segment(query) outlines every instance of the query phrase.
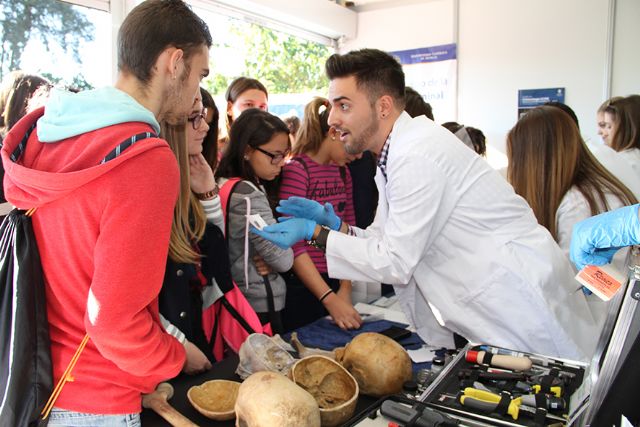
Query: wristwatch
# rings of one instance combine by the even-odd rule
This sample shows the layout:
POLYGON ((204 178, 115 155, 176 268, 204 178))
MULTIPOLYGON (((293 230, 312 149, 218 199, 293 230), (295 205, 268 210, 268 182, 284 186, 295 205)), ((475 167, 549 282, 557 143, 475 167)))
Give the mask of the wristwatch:
POLYGON ((328 227, 324 225, 320 225, 321 229, 315 239, 309 240, 307 243, 310 245, 322 250, 325 250, 329 233, 332 230, 328 227))
POLYGON ((219 189, 218 185, 215 185, 213 189, 208 191, 204 193, 194 193, 197 199, 202 200, 209 200, 213 198, 218 195, 219 191, 219 189))

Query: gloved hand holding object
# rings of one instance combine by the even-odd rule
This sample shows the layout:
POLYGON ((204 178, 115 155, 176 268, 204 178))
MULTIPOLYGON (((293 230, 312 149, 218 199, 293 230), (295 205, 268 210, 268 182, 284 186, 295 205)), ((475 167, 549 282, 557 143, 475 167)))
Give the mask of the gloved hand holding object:
POLYGON ((254 233, 284 249, 288 249, 296 243, 303 240, 311 240, 315 231, 316 223, 311 220, 300 218, 279 218, 279 223, 274 224, 264 227, 261 231, 252 226, 250 230, 254 233))
POLYGON ((321 225, 325 225, 333 230, 337 231, 341 228, 342 220, 335 213, 331 203, 326 203, 323 205, 315 201, 300 197, 293 196, 285 200, 280 200, 279 205, 276 209, 277 212, 290 216, 309 219, 321 225))
POLYGON ((609 263, 615 254, 620 248, 640 243, 640 220, 638 216, 639 205, 637 204, 594 216, 574 225, 570 249, 570 258, 579 271, 587 265, 601 265, 609 263))

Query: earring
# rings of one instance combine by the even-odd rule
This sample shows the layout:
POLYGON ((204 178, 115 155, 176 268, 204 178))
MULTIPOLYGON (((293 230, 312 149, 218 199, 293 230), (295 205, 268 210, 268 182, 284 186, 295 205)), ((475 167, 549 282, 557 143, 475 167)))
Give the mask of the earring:
POLYGON ((245 161, 248 161, 249 160, 249 156, 247 155, 245 155, 244 158, 245 161))

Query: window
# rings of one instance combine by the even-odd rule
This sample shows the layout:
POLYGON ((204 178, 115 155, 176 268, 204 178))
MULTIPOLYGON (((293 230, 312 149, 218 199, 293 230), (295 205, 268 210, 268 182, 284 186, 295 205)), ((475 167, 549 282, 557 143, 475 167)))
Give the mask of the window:
POLYGON ((0 77, 13 70, 20 69, 28 73, 39 74, 50 79, 53 83, 71 86, 81 89, 109 85, 112 79, 111 30, 111 17, 108 12, 70 4, 54 0, 1 0, 0 9, 2 51, 0 55, 0 77))
POLYGON ((224 94, 230 82, 236 77, 243 76, 259 79, 269 90, 269 111, 277 115, 287 115, 294 114, 302 117, 304 105, 315 95, 326 96, 328 85, 324 72, 324 62, 333 53, 333 49, 324 44, 285 33, 254 22, 248 22, 245 18, 194 7, 194 11, 208 23, 213 39, 213 44, 210 54, 211 73, 203 84, 216 98, 216 103, 220 106, 225 105, 224 94))

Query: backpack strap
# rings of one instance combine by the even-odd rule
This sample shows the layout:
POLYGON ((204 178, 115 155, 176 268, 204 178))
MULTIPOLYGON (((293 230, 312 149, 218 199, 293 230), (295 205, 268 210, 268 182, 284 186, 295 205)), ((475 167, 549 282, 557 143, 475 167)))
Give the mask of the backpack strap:
POLYGON ((240 178, 230 178, 222 184, 219 190, 219 196, 225 224, 225 236, 229 236, 229 220, 228 222, 229 209, 228 209, 230 201, 231 196, 237 185, 243 180, 240 178))
MULTIPOLYGON (((63 374, 56 385, 41 413, 42 419, 47 419, 58 397, 66 383, 74 380, 71 373, 77 362, 81 354, 90 338, 86 333, 66 368, 63 374)), ((120 155, 128 148, 137 142, 144 139, 157 136, 150 132, 143 132, 126 139, 116 146, 99 164, 103 164, 114 159, 120 155)), ((21 142, 11 155, 11 159, 15 162, 19 159, 24 152, 27 141, 31 133, 35 128, 36 122, 29 129, 21 142)), ((30 217, 37 208, 31 208, 25 214, 30 217)))
MULTIPOLYGON (((225 220, 225 234, 228 240, 229 232, 229 222, 228 218, 229 214, 229 205, 232 194, 238 184, 243 181, 241 178, 231 178, 223 183, 222 187, 220 187, 219 194, 222 209, 225 220)), ((274 298, 271 285, 267 276, 262 276, 267 295, 268 313, 272 327, 278 327, 277 317, 275 311, 274 298)), ((247 202, 247 221, 245 229, 245 287, 249 287, 248 276, 248 257, 249 245, 248 238, 249 226, 248 215, 251 215, 249 198, 246 198, 247 202)))

